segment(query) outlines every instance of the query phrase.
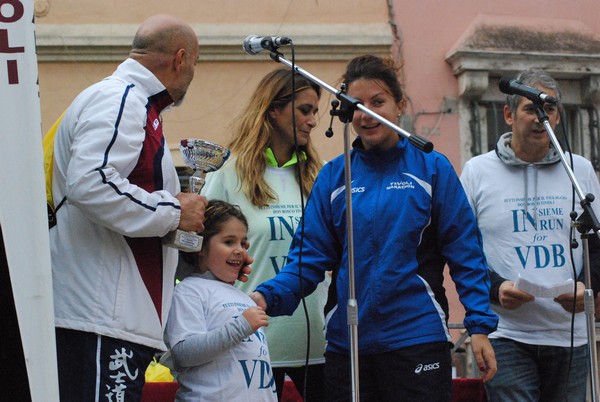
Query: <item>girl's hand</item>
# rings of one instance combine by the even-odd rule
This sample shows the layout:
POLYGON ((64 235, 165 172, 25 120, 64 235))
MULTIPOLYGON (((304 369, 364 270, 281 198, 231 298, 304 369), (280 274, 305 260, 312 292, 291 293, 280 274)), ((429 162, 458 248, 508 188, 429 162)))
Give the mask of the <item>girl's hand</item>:
POLYGON ((246 319, 249 323, 253 330, 255 331, 262 327, 268 326, 268 317, 266 313, 262 308, 257 306, 253 306, 245 310, 242 314, 246 319))

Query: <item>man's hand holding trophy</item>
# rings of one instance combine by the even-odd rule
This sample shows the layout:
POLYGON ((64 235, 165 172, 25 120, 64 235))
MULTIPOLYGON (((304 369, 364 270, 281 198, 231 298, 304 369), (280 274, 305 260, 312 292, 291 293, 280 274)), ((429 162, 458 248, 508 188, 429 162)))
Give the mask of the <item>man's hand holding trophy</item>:
MULTIPOLYGON (((197 139, 183 139, 180 143, 180 148, 181 154, 185 163, 194 170, 194 174, 189 178, 189 191, 199 195, 205 183, 205 178, 207 173, 215 171, 221 168, 230 155, 230 151, 226 148, 218 144, 203 140, 197 139)), ((178 229, 169 233, 163 238, 163 242, 167 245, 178 249, 185 252, 196 252, 201 250, 203 237, 194 232, 190 232, 178 229)))

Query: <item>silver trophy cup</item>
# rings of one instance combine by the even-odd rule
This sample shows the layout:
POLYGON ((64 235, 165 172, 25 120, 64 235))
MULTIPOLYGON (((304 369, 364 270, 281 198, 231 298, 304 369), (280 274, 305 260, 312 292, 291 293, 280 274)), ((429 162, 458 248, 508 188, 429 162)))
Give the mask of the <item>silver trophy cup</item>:
MULTIPOLYGON (((230 155, 230 151, 226 148, 218 144, 203 140, 197 139, 183 139, 180 143, 180 148, 181 154, 185 163, 194 170, 194 174, 189 178, 189 191, 199 195, 205 183, 205 178, 207 173, 215 171, 221 168, 230 155)), ((202 246, 203 238, 196 233, 178 229, 165 235, 164 243, 169 246, 187 252, 196 252, 201 250, 202 246)))

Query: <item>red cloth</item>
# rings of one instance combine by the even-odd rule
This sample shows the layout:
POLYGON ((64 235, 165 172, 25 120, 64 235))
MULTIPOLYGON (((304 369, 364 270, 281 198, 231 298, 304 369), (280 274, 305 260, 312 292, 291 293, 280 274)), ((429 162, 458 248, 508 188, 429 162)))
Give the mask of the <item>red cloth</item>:
MULTIPOLYGON (((477 378, 461 378, 452 380, 452 397, 451 402, 487 402, 483 382, 477 378)), ((169 402, 174 401, 178 385, 176 382, 147 382, 144 387, 142 397, 142 402, 169 402)), ((284 382, 284 387, 282 395, 282 402, 303 402, 303 398, 300 395, 292 382, 288 380, 284 382)))
POLYGON ((178 388, 178 382, 146 382, 143 389, 141 401, 144 402, 171 402, 175 400, 175 395, 178 388))
POLYGON ((484 385, 482 380, 478 378, 459 378, 457 379, 453 379, 452 384, 452 397, 451 402, 487 402, 484 385))
MULTIPOLYGON (((146 382, 144 385, 141 402, 169 402, 174 401, 176 392, 178 388, 178 384, 175 382, 146 382)), ((300 395, 291 381, 285 381, 282 396, 282 402, 303 402, 303 399, 300 395)))
POLYGON ((297 390, 293 382, 288 379, 284 383, 282 394, 281 402, 303 402, 303 398, 297 390))
MULTIPOLYGON (((484 386, 482 380, 477 378, 460 378, 452 380, 452 397, 451 402, 487 402, 484 386)), ((295 387, 292 381, 284 381, 284 387, 281 402, 303 402, 303 399, 295 387)))

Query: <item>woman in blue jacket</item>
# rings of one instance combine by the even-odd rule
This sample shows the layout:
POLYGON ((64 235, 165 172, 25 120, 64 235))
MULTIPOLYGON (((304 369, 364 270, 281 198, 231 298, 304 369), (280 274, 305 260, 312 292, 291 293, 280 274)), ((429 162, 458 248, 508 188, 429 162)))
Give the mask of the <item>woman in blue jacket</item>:
MULTIPOLYGON (((358 306, 359 395, 362 401, 449 401, 451 390, 451 339, 448 329, 448 303, 443 286, 443 272, 447 263, 466 313, 464 324, 471 337, 473 350, 484 381, 491 379, 497 369, 494 354, 487 337, 497 326, 497 317, 489 308, 489 280, 480 237, 473 214, 454 169, 444 156, 436 152, 426 153, 417 149, 393 130, 357 109, 353 115, 352 126, 357 135, 351 154, 356 298, 358 306)), ((312 190, 304 215, 304 233, 297 231, 284 269, 272 279, 258 286, 252 297, 273 316, 286 315, 294 311, 302 295, 312 292, 328 270, 334 271, 326 323, 326 380, 328 401, 346 401, 350 399, 350 348, 346 307, 348 296, 348 267, 344 170, 344 157, 340 156, 323 167, 312 190), (298 278, 301 272, 302 287, 298 278)), ((406 103, 393 60, 361 55, 350 62, 343 77, 349 95, 387 120, 394 121, 403 113, 406 103)))

